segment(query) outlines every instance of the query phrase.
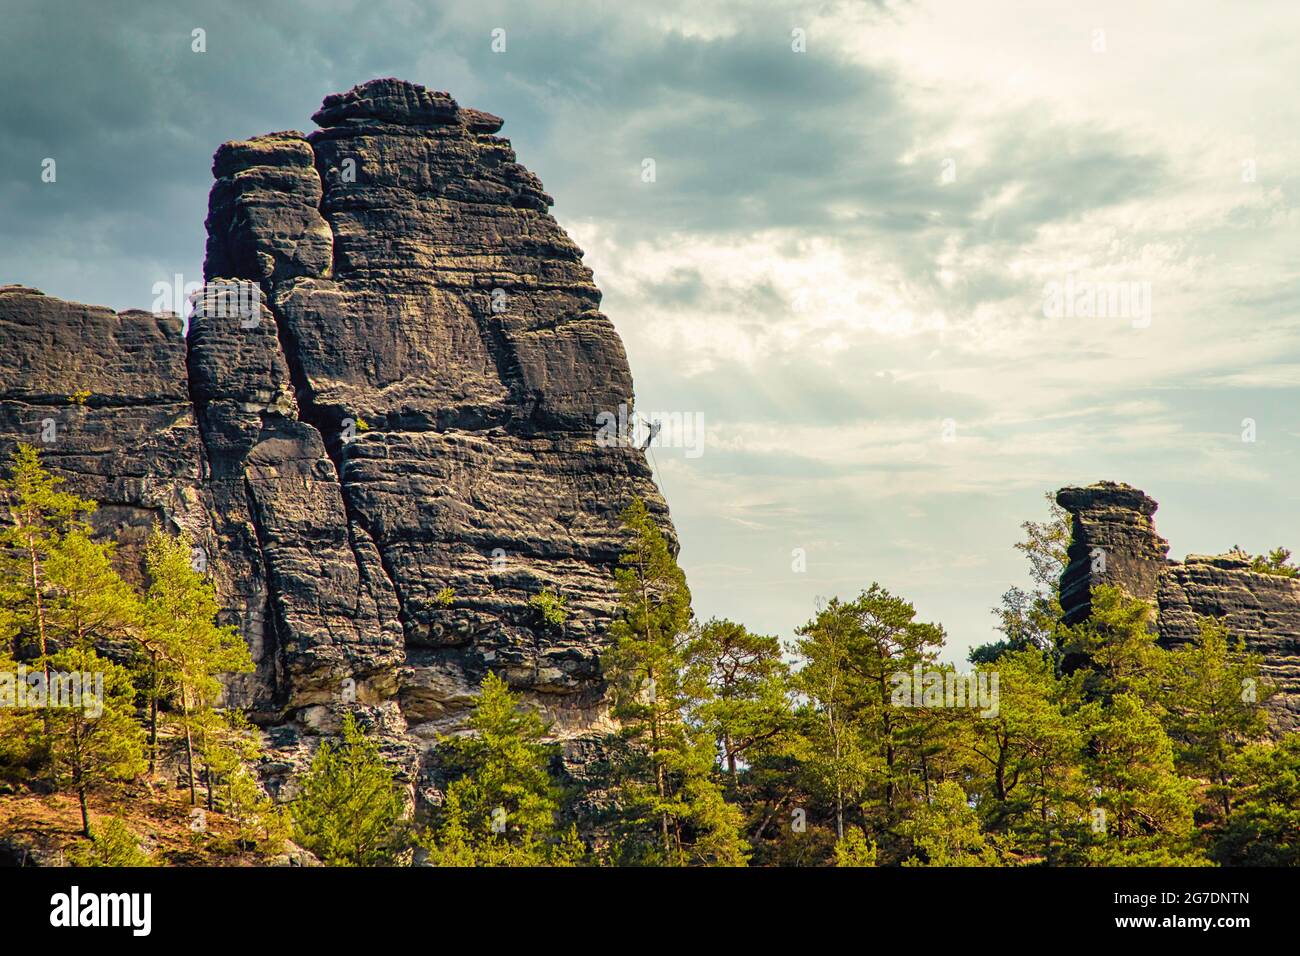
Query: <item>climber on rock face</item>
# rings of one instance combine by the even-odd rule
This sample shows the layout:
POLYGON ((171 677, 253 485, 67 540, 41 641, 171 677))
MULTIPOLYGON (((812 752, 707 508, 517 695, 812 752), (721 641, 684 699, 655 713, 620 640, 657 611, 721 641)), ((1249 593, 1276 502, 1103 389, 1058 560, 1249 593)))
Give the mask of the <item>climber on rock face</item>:
POLYGON ((661 420, 656 419, 652 422, 647 422, 648 432, 646 439, 640 447, 642 451, 646 450, 654 439, 659 433, 662 428, 663 424, 661 420))

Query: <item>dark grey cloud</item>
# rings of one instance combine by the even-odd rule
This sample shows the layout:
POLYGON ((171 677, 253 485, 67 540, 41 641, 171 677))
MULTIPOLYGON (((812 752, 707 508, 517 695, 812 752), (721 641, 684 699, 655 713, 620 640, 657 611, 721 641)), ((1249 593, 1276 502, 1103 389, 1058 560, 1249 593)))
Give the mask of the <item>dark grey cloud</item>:
POLYGON ((193 0, 123 4, 81 0, 53 5, 37 0, 6 3, 5 28, 0 34, 0 82, 7 93, 0 107, 0 206, 1 280, 37 285, 52 294, 124 307, 149 307, 152 284, 179 272, 196 279, 201 267, 211 156, 220 142, 284 128, 310 128, 309 117, 325 94, 377 75, 411 70, 430 14, 401 3, 358 3, 318 6, 314 15, 282 5, 238 0, 223 5, 193 0), (41 162, 48 156, 57 162, 57 183, 41 183, 41 162), (192 52, 192 30, 206 30, 207 52, 192 52), (392 44, 359 40, 391 32, 400 42, 392 44))
POLYGON ((923 282, 943 236, 962 231, 974 242, 1016 242, 1044 223, 1154 187, 1159 163, 1128 152, 1100 130, 1074 134, 1017 124, 1000 135, 994 160, 941 187, 932 162, 900 163, 906 151, 926 147, 940 131, 909 108, 894 76, 846 59, 813 30, 804 55, 790 50, 790 27, 809 22, 821 5, 756 5, 726 36, 698 36, 655 23, 659 11, 613 4, 342 2, 306 5, 188 0, 124 5, 82 0, 51 6, 42 0, 10 2, 0 45, 0 80, 7 91, 0 120, 0 240, 7 244, 4 279, 44 285, 54 294, 147 306, 149 286, 174 272, 198 272, 211 154, 220 142, 282 128, 304 128, 323 95, 379 75, 401 75, 467 98, 450 80, 469 83, 472 104, 502 114, 525 164, 537 170, 557 198, 559 218, 600 218, 628 242, 676 230, 737 234, 778 227, 812 229, 858 243, 892 240, 923 282), (1020 200, 993 218, 975 223, 973 213, 1011 180, 1025 183, 1020 200), (58 184, 40 183, 40 161, 48 155, 58 161, 58 184), (496 26, 507 30, 507 52, 492 53, 489 37, 496 26), (640 183, 642 158, 657 160, 658 182, 640 183), (191 53, 191 30, 206 29, 207 53, 191 53), (1062 181, 1078 184, 1068 196, 1059 189, 1062 181))

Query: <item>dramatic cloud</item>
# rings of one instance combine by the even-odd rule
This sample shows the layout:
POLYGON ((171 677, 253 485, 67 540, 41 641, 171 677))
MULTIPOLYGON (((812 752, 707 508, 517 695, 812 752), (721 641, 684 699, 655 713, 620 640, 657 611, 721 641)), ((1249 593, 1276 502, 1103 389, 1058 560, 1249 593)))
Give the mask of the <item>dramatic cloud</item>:
POLYGON ((1044 490, 1107 477, 1139 485, 1163 503, 1159 526, 1179 552, 1300 545, 1295 503, 1300 431, 1293 410, 1300 379, 1300 174, 1294 55, 1285 42, 1300 22, 1289 4, 1198 3, 1141 11, 1126 3, 837 3, 389 2, 293 4, 162 2, 119 10, 98 0, 60 4, 10 2, 0 45, 4 137, 0 139, 0 277, 72 299, 148 308, 154 282, 200 274, 210 155, 221 140, 307 125, 322 96, 378 75, 401 75, 503 116, 520 158, 556 198, 555 214, 583 247, 631 357, 642 409, 703 413, 708 439, 701 457, 662 447, 653 456, 678 526, 697 608, 787 636, 818 599, 880 581, 947 626, 955 657, 991 636, 990 605, 1026 573, 1012 547, 1021 520, 1042 516, 1044 490), (1050 307, 1051 291, 1099 289, 1100 314, 1050 307), (57 183, 40 181, 43 159, 57 160, 57 183), (192 30, 206 30, 207 53, 191 52, 192 30), (505 30, 505 52, 492 51, 493 30, 505 30), (796 548, 806 555, 807 571, 791 570, 796 548))

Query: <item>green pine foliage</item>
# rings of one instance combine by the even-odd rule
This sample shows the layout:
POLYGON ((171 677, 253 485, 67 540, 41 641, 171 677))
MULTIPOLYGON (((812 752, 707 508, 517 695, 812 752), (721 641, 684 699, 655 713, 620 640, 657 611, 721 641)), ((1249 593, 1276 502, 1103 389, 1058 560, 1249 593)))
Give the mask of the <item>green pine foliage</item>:
POLYGON ((1292 551, 1280 546, 1265 555, 1254 556, 1250 558, 1251 569, 1258 573, 1291 578, 1300 576, 1300 570, 1291 561, 1292 551))
POLYGON ((1197 638, 1166 655, 1164 686, 1160 701, 1181 774, 1204 782, 1203 794, 1221 823, 1232 814, 1233 761, 1246 745, 1264 740, 1268 725, 1261 705, 1274 693, 1261 674, 1261 656, 1247 652, 1243 640, 1233 640, 1224 626, 1215 620, 1202 620, 1197 638))
MULTIPOLYGON (((1088 620, 1065 627, 1056 590, 1071 526, 1053 503, 1046 522, 1026 522, 1019 549, 1029 561, 1030 588, 1008 590, 997 613, 1003 639, 972 652, 970 676, 940 661, 945 631, 920 619, 908 600, 873 582, 855 597, 826 599, 789 644, 728 619, 696 620, 686 579, 652 509, 635 498, 622 513, 625 546, 612 585, 619 609, 602 662, 618 730, 601 744, 607 757, 578 784, 568 778, 553 728, 497 674, 488 674, 462 732, 441 740, 431 755, 444 795, 419 833, 408 822, 407 787, 351 713, 337 736, 323 740, 308 771, 275 792, 294 798, 278 806, 259 781, 261 738, 245 713, 225 698, 226 676, 253 670, 248 648, 233 628, 217 624, 222 611, 212 582, 193 566, 190 540, 156 532, 146 547, 143 590, 122 578, 114 542, 97 539, 85 519, 97 505, 66 492, 29 445, 17 447, 0 493, 0 777, 7 786, 74 795, 80 808, 82 835, 65 854, 77 866, 148 865, 129 816, 131 800, 179 760, 189 800, 227 818, 240 850, 277 855, 291 836, 329 865, 374 866, 417 861, 439 866, 1007 866, 1300 865, 1300 735, 1271 732, 1264 706, 1273 693, 1260 660, 1221 620, 1202 620, 1194 637, 1169 649, 1157 642, 1153 608, 1112 586, 1094 586, 1088 620), (977 707, 948 701, 943 693, 970 677, 995 696, 977 707), (19 700, 19 673, 57 690, 19 700), (70 707, 74 673, 83 696, 70 707)), ((528 601, 539 629, 563 629, 569 620, 566 600, 548 588, 528 601)), ((1250 559, 1258 573, 1295 577, 1288 551, 1250 559)), ((435 602, 450 608, 456 596, 444 587, 435 602)))
POLYGON ((10 640, 14 657, 33 659, 43 669, 54 646, 50 617, 51 591, 48 566, 56 558, 66 536, 84 528, 82 518, 95 510, 97 504, 58 489, 64 480, 49 473, 42 465, 36 448, 20 443, 11 456, 9 477, 0 483, 0 499, 4 504, 8 520, 0 525, 0 625, 10 640))
POLYGON ((687 684, 694 699, 699 701, 694 714, 710 731, 721 747, 721 759, 730 781, 736 781, 739 768, 753 753, 792 733, 794 720, 790 696, 790 671, 778 637, 751 633, 741 624, 727 620, 713 619, 696 626, 684 651, 687 664, 687 684))
POLYGON ((113 817, 99 823, 94 827, 88 840, 73 845, 64 853, 70 865, 80 867, 140 867, 153 866, 154 862, 149 853, 142 847, 140 839, 130 830, 125 821, 118 817, 113 817))
POLYGON ((1091 787, 1080 763, 1101 705, 1086 701, 1083 691, 1084 674, 1058 675, 1049 654, 1031 648, 1005 654, 997 660, 1000 699, 997 715, 969 720, 961 743, 967 757, 968 783, 985 829, 997 837, 1009 857, 1024 862, 1058 863, 1071 846, 1088 840, 1084 822, 1091 803, 1091 787))
POLYGON ((46 737, 42 728, 41 712, 17 707, 17 684, 22 673, 19 661, 15 660, 5 645, 0 644, 0 779, 16 782, 36 777, 48 755, 46 737))
POLYGON ((1300 866, 1300 734, 1292 733, 1277 741, 1249 745, 1233 756, 1229 766, 1233 797, 1229 818, 1215 834, 1212 856, 1223 865, 1272 866, 1300 866))
POLYGON ((543 623, 548 626, 558 628, 564 625, 568 617, 567 598, 557 594, 554 590, 548 588, 529 598, 529 606, 535 610, 543 623))
POLYGON ((1025 521, 1021 526, 1026 536, 1014 546, 1029 561, 1032 586, 1029 591, 1014 585, 1003 594, 1000 606, 992 609, 1004 638, 1000 641, 974 648, 969 655, 969 660, 976 664, 992 663, 1005 653, 1034 648, 1051 653, 1057 650, 1061 613, 1057 591, 1060 577, 1068 561, 1067 551, 1071 538, 1071 520, 1069 514, 1047 492, 1048 520, 1043 522, 1025 521))
POLYGON ((54 654, 49 660, 50 670, 60 680, 80 680, 81 688, 79 706, 47 706, 50 757, 56 781, 76 794, 79 802, 84 836, 91 836, 88 808, 89 793, 114 781, 129 781, 140 775, 145 767, 143 752, 143 731, 135 717, 135 690, 129 671, 87 648, 73 647, 54 654), (88 682, 95 688, 87 692, 88 682))
MULTIPOLYGON (((210 716, 222 699, 222 674, 253 671, 254 665, 247 646, 233 627, 215 624, 219 608, 214 588, 192 565, 192 549, 185 537, 154 533, 146 552, 146 569, 150 581, 143 612, 144 625, 141 643, 150 697, 151 741, 156 740, 159 703, 162 699, 179 709, 172 714, 179 733, 185 742, 187 779, 191 804, 197 804, 196 763, 209 750, 206 738, 212 723, 210 716)), ((212 808, 212 783, 209 771, 208 804, 212 808)))
POLYGON ((75 528, 67 533, 50 553, 45 567, 50 597, 48 612, 48 627, 58 645, 110 649, 125 655, 141 625, 142 609, 140 598, 136 591, 122 579, 113 564, 114 544, 93 541, 82 528, 75 528))
POLYGON ((550 770, 558 754, 558 745, 543 742, 550 729, 537 711, 523 704, 498 675, 488 674, 467 724, 467 734, 442 740, 438 753, 443 770, 450 778, 436 826, 422 835, 421 844, 427 851, 430 864, 441 866, 503 866, 580 865, 588 854, 572 826, 564 827, 560 814, 567 796, 550 770))
POLYGON ((308 773, 301 780, 300 793, 290 806, 295 840, 330 866, 378 866, 396 863, 406 844, 405 799, 398 784, 394 767, 383 757, 376 742, 367 736, 350 713, 343 719, 341 739, 337 742, 324 741, 316 753, 308 773))
POLYGON ((875 843, 869 842, 863 831, 855 826, 849 826, 843 837, 834 844, 834 866, 843 868, 872 867, 877 866, 877 848, 875 843))
POLYGON ((903 866, 930 866, 941 867, 998 865, 998 858, 989 836, 981 828, 978 815, 969 804, 965 791, 955 781, 945 781, 936 785, 929 801, 919 806, 900 827, 902 835, 912 842, 913 854, 903 861, 903 866))
POLYGON ((624 808, 621 841, 626 862, 665 865, 745 865, 749 848, 742 834, 743 814, 724 798, 717 763, 717 741, 696 715, 708 697, 690 674, 692 630, 691 600, 684 576, 644 501, 635 498, 622 514, 628 544, 615 575, 622 614, 611 629, 615 644, 605 664, 615 688, 614 715, 621 721, 625 758, 621 771, 621 800, 624 808))
POLYGON ((836 840, 844 838, 846 823, 852 815, 872 831, 890 835, 924 795, 931 781, 943 775, 942 758, 928 744, 951 729, 949 716, 922 708, 899 707, 894 700, 894 674, 912 674, 915 667, 934 671, 944 636, 939 626, 917 621, 914 606, 875 583, 850 603, 832 598, 815 618, 799 629, 798 653, 804 661, 793 682, 812 707, 807 752, 815 786, 833 806, 836 840))

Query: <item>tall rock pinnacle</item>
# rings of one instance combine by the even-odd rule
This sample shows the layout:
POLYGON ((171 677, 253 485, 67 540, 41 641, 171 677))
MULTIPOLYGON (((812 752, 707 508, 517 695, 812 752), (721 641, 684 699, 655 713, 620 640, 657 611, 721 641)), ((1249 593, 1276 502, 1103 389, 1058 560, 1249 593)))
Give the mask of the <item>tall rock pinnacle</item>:
POLYGON ((599 658, 616 605, 612 574, 623 544, 618 513, 638 494, 672 530, 641 450, 596 443, 596 416, 633 400, 628 361, 579 250, 549 213, 551 199, 498 133, 503 121, 414 84, 384 78, 326 98, 310 135, 285 131, 222 145, 214 156, 204 287, 182 342, 177 319, 73 305, 12 286, 0 291, 0 324, 8 342, 0 416, 3 452, 19 439, 39 444, 40 421, 52 415, 60 424, 45 460, 81 493, 108 502, 102 530, 185 527, 208 557, 223 603, 253 648, 259 672, 237 689, 271 727, 331 728, 345 700, 373 707, 383 728, 415 749, 460 720, 489 668, 548 709, 562 737, 601 727, 606 721, 599 658), (546 588, 567 598, 568 619, 548 626, 528 600, 546 588), (247 310, 222 308, 229 289, 257 290, 247 310), (41 356, 47 333, 61 343, 59 357, 41 356), (82 405, 65 395, 83 387, 93 396, 82 405))
POLYGON ((1107 583, 1151 604, 1159 642, 1170 647, 1195 639, 1201 618, 1216 619, 1262 658, 1261 674, 1277 691, 1268 703, 1272 726, 1280 732, 1300 728, 1300 579, 1256 572, 1245 554, 1189 555, 1181 562, 1168 559, 1169 544, 1157 534, 1152 518, 1158 505, 1146 493, 1125 484, 1104 482, 1061 490, 1055 498, 1072 516, 1072 540, 1060 585, 1061 602, 1067 623, 1079 623, 1090 616, 1092 588, 1107 583))

